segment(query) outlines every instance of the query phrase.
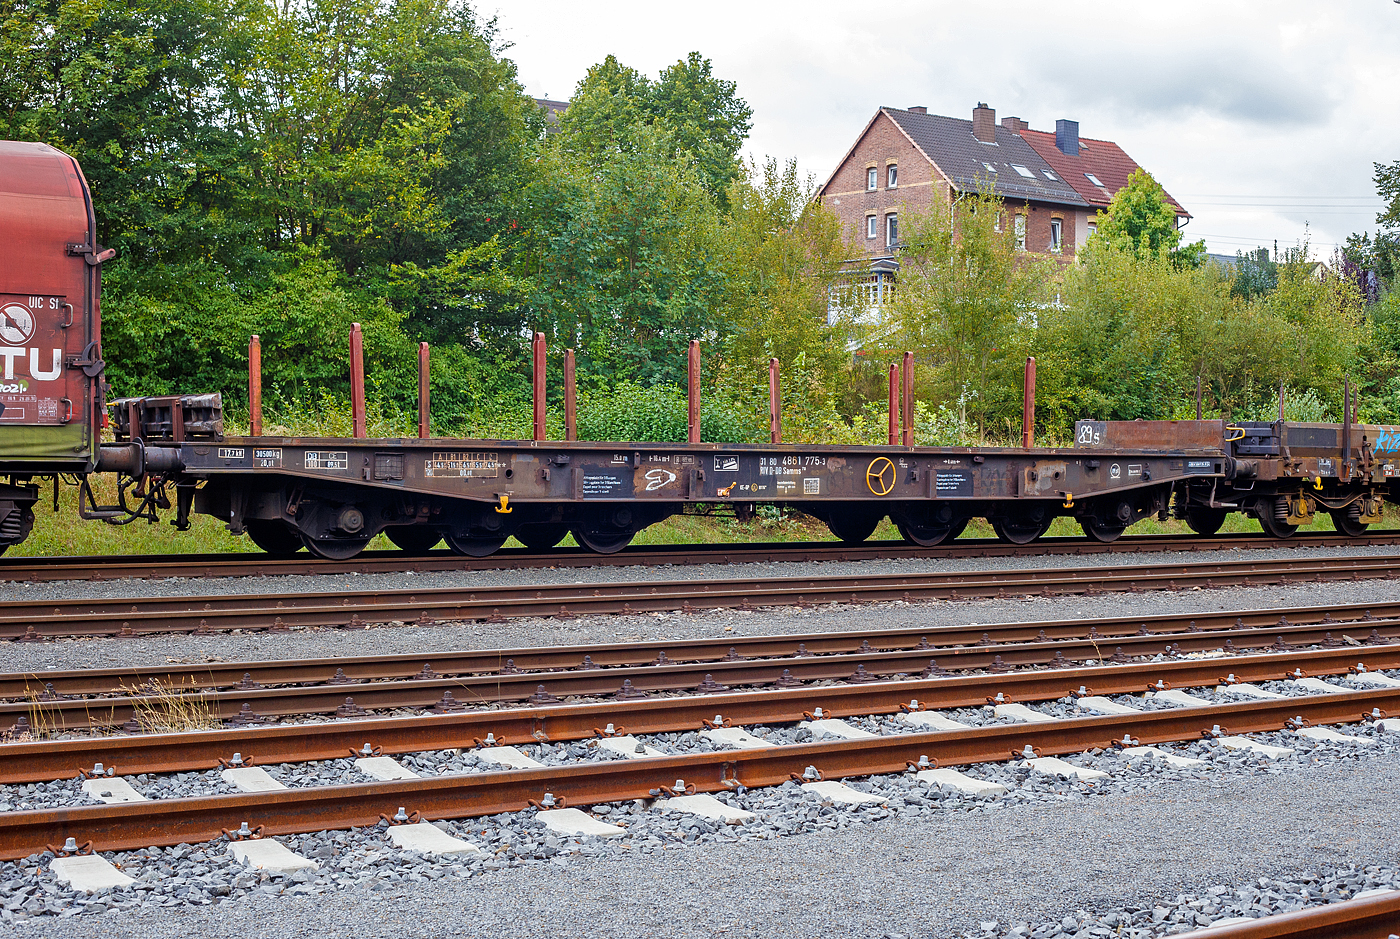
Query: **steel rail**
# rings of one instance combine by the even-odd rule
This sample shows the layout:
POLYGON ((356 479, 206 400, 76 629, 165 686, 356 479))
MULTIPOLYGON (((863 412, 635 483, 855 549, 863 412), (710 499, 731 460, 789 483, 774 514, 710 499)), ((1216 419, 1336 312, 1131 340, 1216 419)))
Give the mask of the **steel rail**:
POLYGON ((213 841, 244 823, 272 835, 372 826, 401 807, 426 819, 474 817, 523 810, 550 793, 573 804, 609 803, 649 797, 654 790, 681 780, 702 792, 777 785, 812 766, 831 779, 901 772, 924 757, 934 764, 957 765, 1013 759, 1027 747, 1046 755, 1080 752, 1127 738, 1146 745, 1196 739, 1217 725, 1235 734, 1277 730, 1296 717, 1315 723, 1358 722, 1370 709, 1400 707, 1399 688, 1039 723, 986 726, 972 729, 742 750, 729 750, 641 760, 623 760, 352 785, 326 786, 199 798, 0 813, 0 860, 22 859, 71 837, 102 851, 213 841))
MULTIPOLYGON (((0 699, 38 699, 49 688, 58 695, 131 694, 152 683, 180 691, 232 689, 246 678, 261 685, 324 684, 340 674, 352 682, 410 679, 422 675, 425 665, 440 677, 499 673, 511 667, 528 672, 569 670, 584 667, 586 656, 596 668, 637 667, 654 663, 662 653, 673 663, 726 661, 730 655, 759 658, 841 654, 868 651, 916 650, 937 652, 939 647, 1098 638, 1102 644, 1144 635, 1175 636, 1184 632, 1317 625, 1322 631, 1316 640, 1326 642, 1331 630, 1369 631, 1385 620, 1400 619, 1400 600, 1369 603, 1077 619, 756 636, 483 650, 297 660, 245 661, 0 674, 0 699)), ((1306 638, 1299 632, 1294 643, 1306 638)))
POLYGON ((1307 939, 1384 939, 1400 931, 1400 891, 1389 891, 1385 894, 1340 902, 1257 918, 1249 922, 1215 927, 1210 926, 1190 931, 1193 939, 1307 939))
POLYGON ((900 541, 736 543, 632 546, 614 555, 599 555, 580 548, 562 548, 539 554, 523 548, 503 549, 486 558, 470 558, 439 550, 418 556, 399 551, 367 551, 349 560, 334 561, 304 555, 278 559, 260 552, 98 556, 14 557, 0 560, 0 581, 46 582, 68 580, 200 578, 320 574, 470 571, 531 568, 840 561, 904 558, 1017 557, 1072 554, 1085 555, 1175 551, 1321 547, 1384 546, 1400 544, 1400 531, 1380 530, 1354 537, 1333 533, 1301 534, 1282 540, 1260 533, 1205 537, 1190 534, 1125 536, 1109 544, 1085 537, 1044 537, 1028 545, 1014 545, 994 539, 965 538, 928 548, 900 541))
POLYGON ((581 739, 594 736, 608 723, 637 734, 694 731, 718 714, 737 724, 771 724, 797 721, 818 706, 831 717, 896 712, 913 699, 929 710, 981 705, 999 693, 1008 701, 1053 700, 1083 690, 1094 695, 1139 693, 1161 681, 1168 687, 1191 687, 1217 683, 1233 672, 1239 682, 1281 679, 1302 669, 1305 675, 1342 674, 1362 663, 1370 670, 1400 667, 1400 644, 1374 647, 1302 651, 1241 657, 1171 661, 791 689, 472 711, 448 714, 287 725, 251 725, 211 731, 37 741, 0 745, 0 783, 19 784, 74 777, 79 769, 100 761, 125 775, 210 769, 237 753, 264 764, 340 758, 368 743, 389 755, 470 746, 492 734, 501 745, 581 739))
MULTIPOLYGON (((937 660, 939 668, 964 671, 1100 661, 1111 655, 1124 660, 1169 652, 1176 654, 1317 645, 1331 632, 1313 625, 1173 634, 1174 642, 1164 645, 1162 635, 1118 637, 1109 643, 1091 639, 857 653, 544 672, 520 672, 384 682, 358 682, 275 688, 255 687, 203 692, 192 698, 211 717, 226 720, 246 716, 266 717, 314 714, 358 715, 357 709, 428 708, 450 699, 459 706, 522 701, 541 690, 556 697, 609 696, 625 691, 625 681, 633 692, 704 692, 707 681, 724 687, 768 685, 779 681, 872 680, 878 676, 918 674, 937 660)), ((0 702, 0 726, 9 727, 22 716, 32 724, 53 730, 120 726, 146 719, 160 720, 179 699, 158 691, 153 694, 0 702)), ((1368 624, 1379 641, 1400 639, 1400 620, 1368 624)), ((1353 646, 1338 651, 1355 656, 1353 646)))
POLYGON ((369 623, 462 621, 516 617, 544 617, 901 600, 958 599, 993 596, 1084 594, 1395 577, 1400 554, 1258 561, 1222 560, 1181 563, 968 572, 952 572, 609 583, 493 586, 363 591, 345 593, 265 594, 7 602, 0 605, 0 638, 36 639, 51 636, 129 636, 152 633, 329 626, 358 627, 369 623))

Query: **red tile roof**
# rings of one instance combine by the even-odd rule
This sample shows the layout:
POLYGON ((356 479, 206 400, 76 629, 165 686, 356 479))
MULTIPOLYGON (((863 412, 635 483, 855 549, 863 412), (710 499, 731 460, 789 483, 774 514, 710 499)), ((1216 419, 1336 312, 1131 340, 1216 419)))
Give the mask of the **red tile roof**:
MULTIPOLYGON (((1080 147, 1078 156, 1066 154, 1056 147, 1056 133, 1026 129, 1019 133, 1041 157, 1071 186, 1093 206, 1106 208, 1114 194, 1125 185, 1130 174, 1140 167, 1115 142, 1079 137, 1080 147), (1103 185, 1098 187, 1086 177, 1085 173, 1092 173, 1103 185)), ((1190 213, 1167 193, 1165 198, 1176 210, 1178 215, 1190 217, 1190 213)))

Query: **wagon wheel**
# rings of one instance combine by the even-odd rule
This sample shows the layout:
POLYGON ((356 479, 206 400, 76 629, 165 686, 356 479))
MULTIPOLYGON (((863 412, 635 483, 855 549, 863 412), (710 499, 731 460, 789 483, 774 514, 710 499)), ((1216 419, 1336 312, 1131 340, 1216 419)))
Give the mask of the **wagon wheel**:
POLYGON ((908 523, 901 523, 897 525, 900 534, 907 542, 926 547, 930 547, 956 539, 962 532, 968 523, 968 519, 960 519, 947 525, 919 525, 908 523))
POLYGON ((1124 526, 1103 523, 1091 517, 1083 517, 1079 521, 1086 536, 1103 543, 1113 542, 1122 535, 1125 530, 1124 526))
POLYGON ((1364 534, 1369 527, 1368 523, 1363 523, 1349 515, 1349 508, 1330 512, 1333 523, 1337 531, 1352 537, 1358 537, 1364 534))
POLYGON ((1048 517, 1042 508, 1038 513, 1033 511, 1021 514, 990 519, 994 531, 999 539, 1015 544, 1027 544, 1033 542, 1047 531, 1053 518, 1048 517))
POLYGON ((621 531, 592 531, 580 528, 572 529, 573 537, 581 546, 594 553, 607 555, 616 553, 626 547, 632 540, 636 533, 629 530, 621 531))
POLYGON ((442 540, 441 532, 425 526, 392 526, 385 529, 385 534, 392 543, 408 554, 417 556, 426 555, 442 540))
POLYGON ((556 523, 535 523, 524 525, 515 533, 515 537, 528 549, 539 552, 547 551, 557 546, 569 532, 568 525, 556 523))
POLYGON ((1228 515, 1227 510, 1196 506, 1189 506, 1186 511, 1186 523, 1197 534, 1208 537, 1217 533, 1223 525, 1228 515))
POLYGON ((328 560, 345 560, 353 557, 360 553, 368 543, 368 538, 346 539, 315 539, 303 534, 301 538, 309 552, 317 557, 328 560))
POLYGON ((495 536, 483 538, 455 534, 449 531, 443 537, 449 547, 455 554, 473 557, 485 557, 491 555, 503 545, 508 536, 495 536))
POLYGON ((280 520, 247 519, 244 524, 246 533, 255 545, 270 555, 277 557, 289 556, 301 550, 304 544, 300 534, 290 526, 280 520))
POLYGON ((843 542, 850 544, 860 543, 868 539, 884 516, 883 512, 874 514, 837 506, 833 509, 831 515, 825 519, 827 526, 834 536, 843 542))
POLYGON ((1258 507, 1259 521, 1265 533, 1273 537, 1281 539, 1290 537, 1297 532, 1298 526, 1287 523, 1277 517, 1278 509, 1285 504, 1283 498, 1277 498, 1261 501, 1258 507))

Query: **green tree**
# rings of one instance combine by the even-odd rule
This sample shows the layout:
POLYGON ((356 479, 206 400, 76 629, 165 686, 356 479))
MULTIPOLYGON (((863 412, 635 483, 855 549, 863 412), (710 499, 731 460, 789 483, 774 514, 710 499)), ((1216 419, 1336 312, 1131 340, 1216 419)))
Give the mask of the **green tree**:
POLYGON ((551 147, 541 156, 538 180, 530 196, 534 221, 531 250, 521 256, 519 275, 532 281, 531 325, 547 334, 551 345, 578 348, 580 381, 610 385, 627 378, 642 383, 685 381, 685 350, 690 339, 720 339, 724 328, 718 313, 725 303, 729 272, 723 216, 687 158, 673 154, 658 132, 644 125, 634 131, 635 145, 595 164, 585 156, 564 149, 551 147))
POLYGON ((731 183, 743 173, 738 153, 751 127, 752 108, 737 94, 736 83, 714 77, 710 61, 696 51, 662 71, 656 82, 610 56, 587 71, 560 120, 556 145, 597 162, 611 153, 655 145, 659 141, 669 156, 684 154, 695 166, 696 173, 709 194, 723 205, 731 183), (653 133, 640 137, 641 128, 649 128, 653 133))
POLYGON ((900 211, 901 244, 899 282, 890 318, 897 323, 899 346, 916 351, 919 370, 918 386, 939 403, 967 397, 983 433, 998 430, 998 420, 1008 412, 1015 384, 1011 376, 1019 370, 1043 303, 1053 296, 1049 289, 1058 269, 1055 261, 1031 256, 1017 249, 1014 226, 999 224, 1004 208, 1000 198, 989 192, 962 198, 951 207, 936 203, 928 212, 900 211))
POLYGON ((723 314, 728 336, 725 350, 726 383, 733 388, 754 389, 750 405, 757 410, 766 398, 768 360, 777 357, 784 372, 784 397, 792 439, 799 439, 798 423, 816 414, 818 423, 826 423, 849 386, 850 356, 845 347, 846 330, 828 325, 828 298, 852 249, 844 241, 838 218, 814 199, 815 180, 800 177, 795 160, 781 166, 772 158, 754 167, 730 188, 728 223, 731 265, 728 294, 723 314))
POLYGON ((1181 237, 1175 210, 1167 200, 1163 188, 1147 171, 1137 168, 1129 177, 1127 183, 1114 194, 1106 214, 1098 213, 1096 238, 1112 242, 1131 252, 1140 259, 1166 255, 1179 268, 1196 268, 1204 262, 1206 251, 1203 241, 1180 247, 1181 237))

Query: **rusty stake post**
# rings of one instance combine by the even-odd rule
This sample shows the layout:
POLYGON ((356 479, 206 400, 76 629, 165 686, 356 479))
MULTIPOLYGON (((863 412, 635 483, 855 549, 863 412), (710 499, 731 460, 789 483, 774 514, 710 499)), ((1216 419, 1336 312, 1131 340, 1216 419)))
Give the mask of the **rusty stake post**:
POLYGON ((365 438, 367 434, 363 355, 363 337, 360 323, 356 322, 352 324, 350 336, 351 381, 353 434, 354 438, 365 438))
POLYGON ((1279 421, 1281 422, 1285 420, 1285 383, 1281 381, 1279 392, 1279 421))
POLYGON ((687 371, 688 377, 688 443, 699 443, 701 436, 701 374, 700 341, 691 339, 688 349, 687 371))
POLYGON ((899 407, 898 367, 892 363, 889 367, 888 414, 888 442, 892 446, 898 442, 899 436, 898 411, 899 407))
POLYGON ((1202 379, 1198 374, 1196 385, 1196 420, 1202 420, 1202 379))
POLYGON ((262 436, 262 402, 261 347, 259 335, 255 334, 250 337, 249 347, 248 370, 250 421, 250 436, 262 436))
POLYGON ((533 439, 537 441, 546 440, 546 386, 545 381, 547 350, 544 333, 536 332, 532 343, 533 359, 533 374, 532 378, 533 394, 533 439))
POLYGON ((1023 390, 1023 413, 1022 446, 1027 449, 1032 448, 1034 441, 1036 364, 1034 357, 1028 357, 1025 366, 1023 390))
POLYGON ((1344 380, 1342 463, 1342 471, 1345 475, 1343 480, 1347 482, 1350 478, 1351 444, 1351 427, 1353 416, 1351 406, 1351 394, 1349 378, 1344 380))
POLYGON ((565 418, 566 440, 571 441, 577 440, 576 419, 577 413, 576 392, 575 355, 573 348, 565 350, 564 369, 565 395, 565 418))
POLYGON ((903 359, 903 389, 902 402, 903 424, 903 446, 911 448, 914 444, 914 424, 915 420, 914 409, 914 358, 913 353, 905 351, 903 359))
POLYGON ((770 428, 770 443, 777 444, 781 442, 781 397, 779 363, 778 358, 770 358, 769 367, 769 406, 770 428))
POLYGON ((428 342, 420 342, 418 358, 418 438, 423 439, 430 437, 430 393, 429 378, 430 348, 428 342))

